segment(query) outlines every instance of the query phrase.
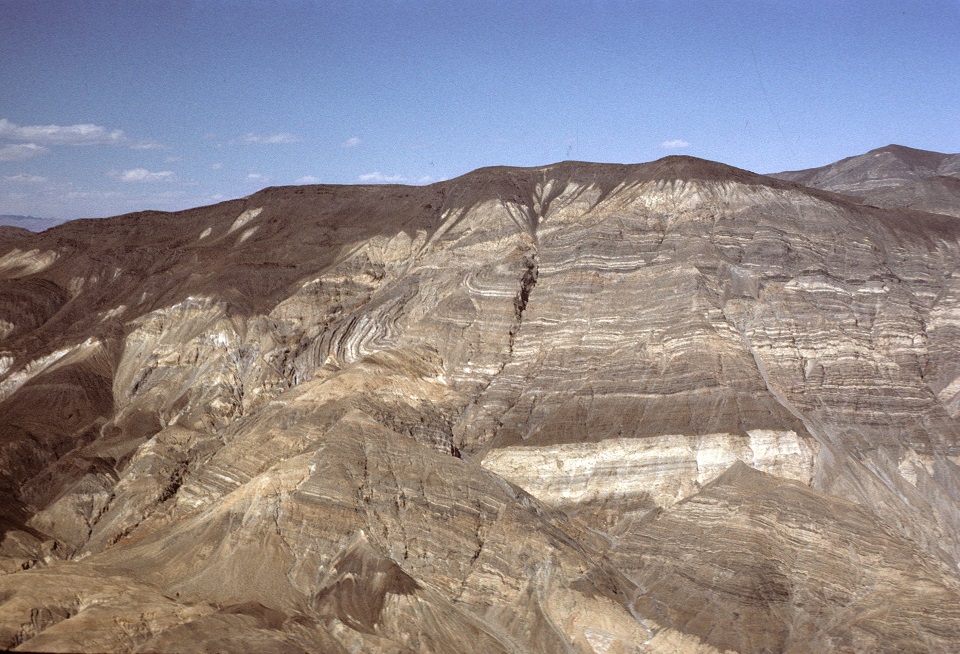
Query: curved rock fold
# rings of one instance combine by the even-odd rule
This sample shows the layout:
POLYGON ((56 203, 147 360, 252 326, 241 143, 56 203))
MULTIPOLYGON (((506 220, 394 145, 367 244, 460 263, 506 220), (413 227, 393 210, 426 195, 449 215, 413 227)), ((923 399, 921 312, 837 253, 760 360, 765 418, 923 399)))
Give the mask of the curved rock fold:
POLYGON ((879 156, 771 178, 684 156, 631 166, 568 162, 532 169, 490 168, 427 187, 374 186, 270 188, 244 199, 175 214, 145 213, 66 225, 0 243, 0 647, 21 651, 654 652, 950 651, 960 639, 960 339, 960 223, 937 203, 901 204, 920 191, 891 191, 954 173, 949 156, 890 147, 879 156))

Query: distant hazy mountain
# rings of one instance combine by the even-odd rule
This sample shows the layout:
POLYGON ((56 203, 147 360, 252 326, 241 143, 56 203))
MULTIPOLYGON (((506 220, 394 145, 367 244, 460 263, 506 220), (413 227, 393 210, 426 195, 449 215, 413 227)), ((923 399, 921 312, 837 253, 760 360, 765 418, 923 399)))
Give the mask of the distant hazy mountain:
POLYGON ((960 154, 947 154, 910 148, 898 145, 889 145, 824 166, 810 169, 777 173, 771 176, 813 187, 859 197, 869 204, 889 208, 906 208, 949 215, 960 216, 960 154))
POLYGON ((17 227, 29 230, 33 232, 40 232, 62 223, 64 220, 51 218, 40 218, 31 216, 17 215, 5 215, 0 215, 0 226, 8 226, 17 227))
POLYGON ((777 173, 771 176, 822 189, 859 196, 876 189, 895 187, 939 176, 960 176, 960 154, 947 154, 916 149, 892 144, 860 155, 849 157, 823 167, 777 173))

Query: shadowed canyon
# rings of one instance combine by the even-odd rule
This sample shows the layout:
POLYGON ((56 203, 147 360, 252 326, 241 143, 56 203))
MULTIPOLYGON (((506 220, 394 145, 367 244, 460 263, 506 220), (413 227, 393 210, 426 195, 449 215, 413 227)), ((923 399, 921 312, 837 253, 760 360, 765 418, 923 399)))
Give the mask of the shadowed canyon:
POLYGON ((40 233, 0 226, 0 650, 108 652, 704 652, 949 652, 960 639, 960 157, 890 145, 822 168, 766 176, 687 156, 634 165, 567 162, 536 168, 487 168, 429 186, 309 186, 268 188, 246 198, 176 213, 150 212, 66 223, 40 233))

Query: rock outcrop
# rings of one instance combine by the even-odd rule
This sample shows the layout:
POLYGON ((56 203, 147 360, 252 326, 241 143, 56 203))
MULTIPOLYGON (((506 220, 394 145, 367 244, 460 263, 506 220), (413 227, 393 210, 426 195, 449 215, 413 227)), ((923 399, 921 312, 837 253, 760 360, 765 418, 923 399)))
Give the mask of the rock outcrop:
MULTIPOLYGON (((960 281, 960 220, 892 202, 887 209, 836 193, 684 156, 630 166, 566 162, 538 169, 490 168, 427 187, 374 186, 270 188, 241 200, 175 214, 148 213, 65 224, 38 235, 0 234, 0 647, 44 651, 290 651, 479 652, 948 651, 960 638, 960 281)), ((943 176, 948 156, 910 151, 912 159, 943 176)), ((896 167, 890 186, 918 180, 896 167)))

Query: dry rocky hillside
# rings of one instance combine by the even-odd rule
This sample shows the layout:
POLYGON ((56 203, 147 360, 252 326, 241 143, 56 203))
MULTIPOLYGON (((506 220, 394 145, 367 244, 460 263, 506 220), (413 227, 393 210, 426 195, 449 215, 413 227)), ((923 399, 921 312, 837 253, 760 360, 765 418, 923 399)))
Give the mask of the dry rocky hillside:
POLYGON ((64 224, 39 234, 0 227, 0 647, 21 651, 168 652, 252 651, 263 652, 948 652, 960 644, 960 206, 956 190, 960 158, 892 146, 821 169, 766 176, 683 156, 632 166, 568 162, 540 168, 487 168, 432 186, 315 186, 270 188, 243 199, 174 214, 148 213, 64 224))

